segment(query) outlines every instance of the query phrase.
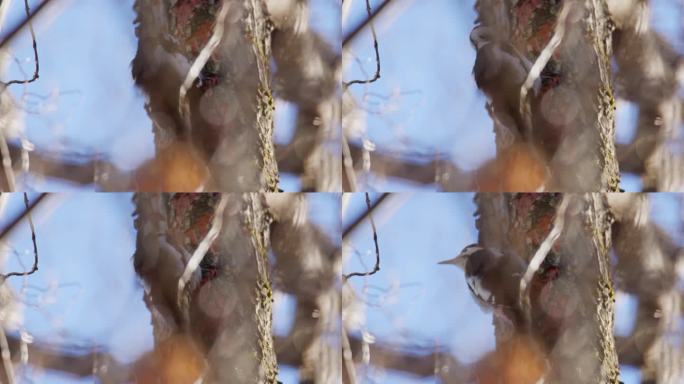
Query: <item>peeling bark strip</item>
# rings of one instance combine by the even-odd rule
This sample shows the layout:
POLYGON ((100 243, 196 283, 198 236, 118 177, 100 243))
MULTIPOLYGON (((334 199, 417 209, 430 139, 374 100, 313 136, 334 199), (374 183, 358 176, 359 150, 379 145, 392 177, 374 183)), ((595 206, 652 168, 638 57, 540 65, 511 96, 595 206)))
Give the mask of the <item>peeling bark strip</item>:
POLYGON ((139 40, 138 50, 132 64, 133 77, 148 97, 147 110, 153 122, 157 157, 148 166, 149 172, 140 171, 140 180, 132 188, 148 191, 185 191, 212 190, 242 192, 277 191, 278 173, 273 141, 273 118, 274 104, 271 89, 271 77, 269 64, 272 26, 268 19, 264 3, 260 0, 136 0, 134 7, 137 14, 136 34, 139 40), (202 57, 198 65, 205 62, 198 74, 189 72, 201 53, 210 57, 202 57), (189 88, 184 82, 186 78, 194 79, 189 88), (221 13, 228 15, 224 20, 216 21, 221 13), (180 162, 169 161, 180 156, 186 160, 180 162), (179 174, 186 175, 182 180, 172 177, 179 174))
POLYGON ((268 257, 270 215, 260 194, 233 194, 223 195, 226 206, 220 233, 188 280, 186 288, 189 316, 184 316, 177 301, 171 298, 177 294, 179 280, 191 255, 204 238, 212 225, 220 194, 139 194, 134 197, 137 209, 137 248, 134 257, 135 269, 145 284, 145 301, 151 311, 155 337, 155 354, 160 356, 154 366, 145 371, 157 371, 163 382, 172 382, 166 377, 182 367, 190 383, 202 376, 205 383, 277 383, 277 366, 272 337, 272 306, 273 298, 269 273, 268 257), (177 351, 183 351, 182 356, 176 356, 177 351))
MULTIPOLYGON (((528 332, 531 346, 524 348, 530 351, 540 348, 549 365, 545 383, 618 383, 619 370, 613 334, 614 296, 610 274, 608 253, 611 245, 611 218, 604 194, 564 195, 570 199, 562 232, 530 282, 531 320, 528 332)), ((475 196, 478 218, 479 242, 488 248, 504 250, 529 262, 551 230, 562 199, 562 194, 481 194, 475 196)), ((501 330, 501 325, 495 323, 497 342, 497 353, 507 357, 496 368, 506 373, 514 366, 529 367, 536 359, 533 354, 523 361, 510 351, 520 350, 521 338, 513 338, 501 330)))
MULTIPOLYGON (((492 100, 489 109, 494 120, 497 144, 497 158, 504 163, 501 178, 521 167, 516 164, 517 160, 507 161, 511 152, 527 146, 532 153, 529 157, 540 163, 534 167, 525 165, 526 170, 545 166, 550 172, 550 176, 534 174, 527 176, 534 185, 523 183, 524 187, 516 190, 534 190, 540 188, 553 191, 618 191, 619 174, 614 141, 615 131, 615 105, 611 80, 610 58, 612 49, 611 33, 613 28, 607 14, 607 7, 604 0, 569 0, 561 1, 539 0, 477 0, 476 7, 480 31, 487 31, 486 39, 502 47, 510 45, 520 52, 526 61, 533 62, 540 56, 554 34, 563 38, 541 72, 538 90, 529 93, 529 112, 531 119, 523 118, 518 111, 518 105, 512 106, 501 102, 508 97, 496 93, 520 93, 522 84, 513 84, 511 89, 485 89, 487 85, 478 84, 492 100), (559 22, 563 8, 569 9, 567 23, 559 22)), ((505 71, 505 56, 493 55, 490 48, 480 42, 478 55, 489 69, 475 68, 476 76, 497 76, 486 71, 505 71), (492 62, 483 56, 488 54, 498 58, 499 62, 492 62)), ((512 71, 504 74, 512 83, 516 75, 512 71)), ((509 98, 524 103, 518 97, 509 98)))

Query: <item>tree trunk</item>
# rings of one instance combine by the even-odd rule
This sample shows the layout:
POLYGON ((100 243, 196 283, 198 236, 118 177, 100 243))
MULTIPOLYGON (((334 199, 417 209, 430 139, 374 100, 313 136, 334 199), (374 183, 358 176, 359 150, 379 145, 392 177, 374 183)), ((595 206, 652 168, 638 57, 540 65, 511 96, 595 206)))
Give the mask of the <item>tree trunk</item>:
POLYGON ((135 194, 136 211, 137 249, 134 258, 136 271, 145 283, 145 300, 151 312, 155 338, 155 356, 142 371, 158 377, 184 381, 176 376, 180 371, 190 383, 202 375, 206 383, 276 383, 277 367, 272 335, 272 291, 269 279, 268 249, 270 216, 264 204, 264 196, 257 194, 135 194), (217 221, 222 223, 218 236, 209 246, 202 260, 187 281, 187 290, 179 292, 179 280, 190 261, 190 256, 216 226, 217 221), (184 305, 179 296, 188 301, 184 305))
POLYGON ((176 191, 218 190, 223 191, 277 191, 279 177, 273 143, 273 102, 269 61, 271 56, 271 24, 267 17, 264 2, 260 0, 194 1, 190 0, 170 1, 137 0, 134 6, 137 16, 138 50, 132 64, 135 81, 148 96, 147 109, 153 122, 157 156, 155 160, 139 169, 132 186, 135 190, 176 191), (181 97, 181 87, 185 82, 187 94, 181 97), (213 49, 209 48, 213 38, 219 41, 213 49), (191 67, 194 63, 197 67, 192 76, 191 67))
MULTIPOLYGON (((562 215, 561 233, 530 282, 529 296, 531 303, 529 331, 533 346, 529 349, 540 348, 542 356, 548 359, 551 368, 546 383, 618 383, 618 363, 613 334, 614 300, 608 253, 610 248, 611 218, 604 194, 571 195, 551 194, 478 194, 475 199, 478 209, 479 242, 489 248, 516 255, 529 262, 552 228, 559 225, 556 215, 562 215), (558 212, 562 199, 567 199, 567 212, 558 212)), ((509 349, 520 350, 518 345, 513 346, 501 331, 501 326, 495 322, 497 333, 497 351, 509 349)), ((530 366, 530 362, 514 360, 524 358, 513 355, 513 361, 503 364, 530 366)), ((498 368, 507 373, 504 366, 498 368)))
MULTIPOLYGON (((614 141, 615 133, 615 104, 611 79, 610 57, 612 53, 611 28, 604 0, 580 1, 478 0, 476 4, 480 24, 494 32, 495 40, 503 45, 512 44, 522 56, 533 63, 542 53, 554 34, 561 38, 559 47, 547 49, 551 57, 537 78, 537 87, 529 90, 529 100, 520 105, 498 105, 495 101, 490 109, 495 121, 498 166, 495 171, 494 184, 489 189, 509 191, 533 191, 541 188, 552 191, 618 191, 619 174, 614 141), (510 123, 502 113, 502 109, 510 109, 514 115, 525 108, 528 116, 519 120, 527 120, 529 126, 519 126, 510 123)), ((518 93, 522 84, 513 84, 512 89, 495 91, 518 93)), ((486 63, 494 68, 496 63, 486 63)))

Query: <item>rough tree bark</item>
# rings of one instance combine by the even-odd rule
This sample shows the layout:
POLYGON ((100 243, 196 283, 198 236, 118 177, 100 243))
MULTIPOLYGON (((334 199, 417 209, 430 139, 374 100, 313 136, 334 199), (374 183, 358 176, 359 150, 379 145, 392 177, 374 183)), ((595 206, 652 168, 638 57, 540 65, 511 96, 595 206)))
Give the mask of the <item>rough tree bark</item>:
POLYGON ((147 109, 153 121, 157 159, 140 169, 134 190, 175 191, 213 190, 224 191, 276 191, 279 177, 272 138, 274 101, 272 96, 270 67, 272 22, 268 19, 264 1, 257 0, 232 0, 216 1, 188 0, 173 1, 136 0, 134 7, 137 17, 138 50, 132 64, 133 76, 148 97, 147 109), (214 49, 205 50, 215 38, 219 39, 214 49), (181 96, 181 86, 187 84, 187 95, 181 96), (193 64, 200 65, 192 75, 188 75, 193 64))
POLYGON ((271 331, 271 307, 273 299, 269 275, 268 252, 270 216, 265 205, 264 196, 259 194, 136 194, 134 198, 137 210, 135 224, 137 231, 137 248, 134 257, 135 270, 145 283, 145 300, 151 312, 155 338, 155 354, 147 361, 141 362, 137 380, 143 382, 147 376, 178 379, 178 373, 190 383, 202 375, 206 383, 276 383, 277 369, 276 358, 271 331), (214 227, 216 213, 222 225, 217 237, 188 281, 186 293, 179 294, 179 280, 187 265, 191 254, 214 227), (216 210, 225 205, 223 214, 216 210))
MULTIPOLYGON (((531 317, 530 334, 541 349, 544 357, 549 359, 550 368, 546 383, 618 383, 618 361, 613 338, 614 296, 610 273, 609 252, 611 240, 611 218, 605 196, 601 194, 570 195, 550 194, 478 194, 475 199, 478 209, 479 242, 490 248, 513 253, 529 262, 552 228, 562 199, 569 199, 567 211, 563 213, 564 224, 561 234, 530 283, 531 317)), ((495 321, 497 332, 497 350, 511 348, 509 340, 495 321)))
MULTIPOLYGON (((516 191, 529 191, 541 187, 551 191, 618 191, 619 175, 614 141, 615 131, 613 86, 611 82, 612 26, 607 13, 607 6, 604 0, 581 1, 495 0, 478 0, 475 7, 478 14, 478 22, 493 31, 497 40, 514 45, 522 55, 534 63, 555 34, 562 38, 557 49, 549 48, 550 58, 539 75, 541 89, 537 92, 529 91, 529 127, 509 127, 495 119, 497 158, 502 161, 497 190, 516 191), (548 168, 549 175, 531 174, 541 172, 541 167, 548 168), (568 17, 562 17, 564 7, 568 17), (518 179, 506 182, 511 176, 518 179)), ((496 116, 501 120, 501 111, 493 111, 496 116)))

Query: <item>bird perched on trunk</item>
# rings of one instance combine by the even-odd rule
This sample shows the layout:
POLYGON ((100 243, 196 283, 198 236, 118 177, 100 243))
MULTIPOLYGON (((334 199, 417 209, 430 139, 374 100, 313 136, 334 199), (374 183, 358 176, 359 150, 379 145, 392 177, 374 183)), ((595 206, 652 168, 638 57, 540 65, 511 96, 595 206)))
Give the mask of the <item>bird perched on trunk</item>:
POLYGON ((478 244, 472 244, 465 247, 457 257, 439 262, 439 264, 452 264, 464 270, 467 285, 480 307, 487 312, 493 312, 499 318, 514 327, 513 329, 519 331, 523 329, 524 318, 518 302, 518 296, 520 279, 523 275, 525 270, 525 263, 516 255, 503 254, 478 244))
MULTIPOLYGON (((510 42, 503 40, 502 36, 497 36, 492 28, 479 25, 472 30, 470 37, 471 43, 476 50, 476 58, 473 70, 474 78, 477 86, 490 100, 490 110, 492 117, 509 130, 512 135, 518 139, 529 139, 532 130, 531 123, 525 119, 521 112, 521 87, 525 81, 532 66, 532 62, 522 55, 510 42)), ((534 96, 538 94, 542 83, 537 79, 528 95, 534 96)))

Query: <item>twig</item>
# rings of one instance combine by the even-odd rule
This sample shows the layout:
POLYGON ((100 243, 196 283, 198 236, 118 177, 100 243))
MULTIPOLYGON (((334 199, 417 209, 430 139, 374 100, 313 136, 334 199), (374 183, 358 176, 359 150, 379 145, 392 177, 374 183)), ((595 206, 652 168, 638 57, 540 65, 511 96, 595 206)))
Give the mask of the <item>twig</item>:
POLYGON ((570 197, 564 194, 559 205, 554 220, 553 227, 545 239, 538 248, 530 262, 525 273, 520 282, 519 293, 519 298, 520 306, 526 315, 529 314, 529 310, 530 304, 528 292, 530 282, 556 241, 559 237, 564 227, 565 213, 569 204, 570 197))
POLYGON ((42 193, 29 205, 27 209, 22 212, 18 215, 8 224, 0 231, 0 241, 4 241, 10 232, 11 233, 15 229, 18 224, 26 218, 28 214, 34 210, 45 198, 49 196, 47 193, 42 193))
POLYGON ((53 0, 45 0, 40 4, 39 4, 31 14, 12 30, 0 41, 0 50, 4 49, 6 45, 10 43, 22 29, 26 26, 43 10, 45 6, 49 4, 53 0))
MULTIPOLYGON (((186 121, 186 129, 190 129, 191 125, 189 124, 190 116, 190 108, 186 99, 187 92, 206 64, 218 46, 224 34, 225 22, 228 11, 231 7, 231 2, 223 1, 221 8, 215 22, 213 33, 192 64, 179 91, 179 110, 180 114, 186 121)), ((191 132, 186 132, 189 136, 191 132)))
POLYGON ((345 134, 343 134, 342 137, 343 166, 344 175, 346 176, 347 182, 350 186, 344 191, 356 192, 357 188, 356 176, 354 168, 353 160, 349 143, 345 134))
MULTIPOLYGON (((371 212, 368 216, 370 220, 372 228, 373 234, 373 238, 375 249, 376 261, 373 270, 368 272, 354 272, 343 276, 345 281, 354 276, 369 276, 374 274, 380 270, 380 257, 376 226, 371 212)), ((366 191, 365 196, 367 210, 370 211, 371 209, 371 204, 369 195, 366 191)))
MULTIPOLYGON (((372 11, 370 3, 370 0, 366 0, 366 8, 373 39, 373 45, 375 54, 376 66, 376 71, 374 75, 371 79, 361 80, 353 80, 344 84, 345 89, 354 84, 368 84, 372 83, 376 81, 380 78, 380 59, 378 43, 376 32, 372 20, 372 11)), ((387 2, 383 4, 384 6, 387 2)))
POLYGON ((9 384, 13 384, 15 382, 14 377, 13 365, 11 359, 11 353, 10 348, 3 324, 0 324, 0 354, 2 359, 2 363, 4 370, 4 376, 3 381, 6 379, 9 384))
POLYGON ((196 271, 207 252, 220 233, 223 223, 223 214, 228 201, 228 195, 224 194, 223 193, 213 216, 211 227, 205 236, 196 248, 188 262, 183 273, 178 282, 178 302, 179 308, 183 309, 186 308, 184 291, 186 286, 192 275, 196 271))
POLYGON ((348 333, 345 327, 343 327, 342 338, 343 360, 344 366, 346 369, 347 377, 350 384, 356 384, 357 382, 354 363, 353 360, 353 355, 351 349, 351 344, 349 340, 348 333))
POLYGON ((386 7, 388 5, 393 1, 391 0, 386 0, 381 4, 373 11, 371 15, 358 25, 343 39, 342 45, 343 49, 353 42, 360 33, 362 31, 375 20, 386 7))
POLYGON ((343 230, 342 237, 343 240, 347 239, 350 234, 364 221, 365 221, 372 212, 376 211, 379 206, 389 197, 390 197, 390 193, 384 193, 376 200, 375 200, 367 210, 356 218, 352 223, 343 230))
POLYGON ((31 83, 39 78, 39 57, 38 55, 36 38, 31 19, 30 9, 29 5, 28 0, 25 0, 25 10, 29 28, 32 39, 32 45, 34 53, 35 68, 34 73, 32 78, 27 80, 12 80, 4 84, 5 88, 13 84, 26 84, 31 83))
POLYGON ((9 192, 15 191, 16 188, 11 156, 8 144, 6 138, 4 129, 0 134, 0 153, 2 164, 3 173, 5 178, 6 186, 9 192))
MULTIPOLYGON (((27 193, 24 193, 24 202, 31 231, 32 244, 33 244, 34 261, 33 265, 30 271, 20 272, 11 272, 7 274, 1 274, 0 279, 3 283, 7 278, 14 276, 26 276, 30 275, 34 273, 38 270, 38 263, 39 259, 38 254, 36 239, 35 228, 32 220, 28 198, 27 193)), ((44 195, 46 194, 42 194, 41 197, 44 195)))

